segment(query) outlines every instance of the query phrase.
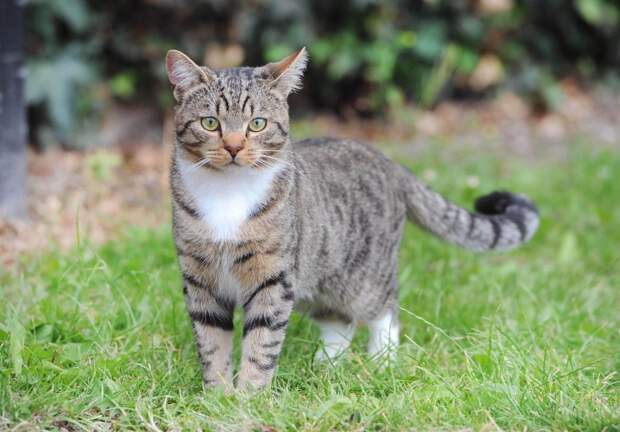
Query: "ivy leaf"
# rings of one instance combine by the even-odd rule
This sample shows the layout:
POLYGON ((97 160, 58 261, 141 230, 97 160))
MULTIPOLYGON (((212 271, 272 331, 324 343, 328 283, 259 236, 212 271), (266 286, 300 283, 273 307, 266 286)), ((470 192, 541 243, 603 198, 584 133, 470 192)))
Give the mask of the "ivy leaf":
POLYGON ((613 26, 619 23, 620 13, 618 7, 604 0, 576 0, 576 8, 582 17, 591 24, 599 26, 613 26))

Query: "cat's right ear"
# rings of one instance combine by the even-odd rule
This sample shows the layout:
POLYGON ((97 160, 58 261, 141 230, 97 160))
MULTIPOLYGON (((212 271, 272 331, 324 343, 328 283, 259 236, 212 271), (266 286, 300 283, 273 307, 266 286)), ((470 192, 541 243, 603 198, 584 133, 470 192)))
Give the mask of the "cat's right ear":
POLYGON ((205 68, 202 68, 195 64, 188 56, 177 50, 169 50, 166 56, 166 63, 168 78, 170 82, 174 87, 174 95, 176 100, 179 101, 184 93, 193 86, 200 83, 207 83, 213 78, 212 73, 205 68))

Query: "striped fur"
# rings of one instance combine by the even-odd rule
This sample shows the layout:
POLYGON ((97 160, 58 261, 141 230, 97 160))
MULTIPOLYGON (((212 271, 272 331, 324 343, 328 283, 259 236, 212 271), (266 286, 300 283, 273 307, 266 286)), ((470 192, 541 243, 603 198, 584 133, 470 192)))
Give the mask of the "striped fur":
POLYGON ((538 226, 537 210, 526 197, 499 191, 478 199, 475 213, 462 209, 420 183, 413 175, 371 147, 350 140, 314 139, 290 144, 287 95, 299 86, 306 59, 304 49, 280 62, 257 68, 239 68, 214 71, 196 65, 180 52, 171 52, 167 59, 169 78, 174 87, 177 138, 171 169, 173 229, 188 312, 192 321, 206 385, 232 386, 231 353, 234 308, 244 311, 242 357, 236 386, 242 388, 267 386, 272 380, 293 306, 304 309, 319 321, 327 349, 316 358, 336 357, 348 344, 358 323, 369 324, 371 334, 369 352, 378 356, 398 341, 397 268, 398 252, 404 224, 408 218, 442 239, 475 251, 510 249, 530 239, 538 226), (267 119, 266 129, 252 133, 247 125, 254 116, 267 119), (215 116, 221 126, 211 133, 201 126, 201 118, 215 116), (241 149, 234 157, 226 148, 232 135, 241 149))

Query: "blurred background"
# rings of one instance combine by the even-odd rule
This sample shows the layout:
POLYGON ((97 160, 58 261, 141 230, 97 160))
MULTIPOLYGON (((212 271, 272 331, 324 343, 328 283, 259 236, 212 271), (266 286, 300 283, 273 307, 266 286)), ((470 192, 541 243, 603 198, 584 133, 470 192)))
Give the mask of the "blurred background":
POLYGON ((111 2, 98 0, 3 0, 2 5, 2 106, 0 153, 0 207, 8 218, 0 224, 0 255, 4 264, 14 263, 20 251, 35 250, 51 242, 63 246, 73 245, 80 229, 97 242, 126 224, 163 224, 168 218, 166 193, 172 98, 163 62, 167 49, 181 49, 198 62, 214 68, 258 64, 279 59, 302 46, 307 46, 311 59, 302 91, 291 98, 294 138, 322 134, 347 136, 381 144, 392 157, 412 158, 425 147, 447 152, 464 145, 507 158, 516 155, 533 161, 564 157, 567 143, 578 139, 590 146, 618 146, 620 139, 620 4, 614 0, 347 0, 337 2, 313 0, 145 0, 111 2))

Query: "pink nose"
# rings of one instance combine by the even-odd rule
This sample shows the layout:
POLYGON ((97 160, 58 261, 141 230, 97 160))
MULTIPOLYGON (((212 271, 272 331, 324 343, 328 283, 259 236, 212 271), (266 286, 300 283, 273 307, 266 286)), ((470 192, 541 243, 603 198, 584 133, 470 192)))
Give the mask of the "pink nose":
POLYGON ((224 144, 224 149, 229 152, 230 155, 234 158, 238 152, 242 149, 242 146, 232 145, 230 145, 226 144, 225 146, 224 144))
POLYGON ((234 159, 238 152, 244 148, 245 141, 245 137, 242 133, 236 132, 228 134, 223 137, 224 149, 229 152, 232 158, 234 159))

